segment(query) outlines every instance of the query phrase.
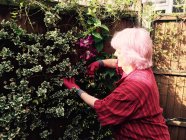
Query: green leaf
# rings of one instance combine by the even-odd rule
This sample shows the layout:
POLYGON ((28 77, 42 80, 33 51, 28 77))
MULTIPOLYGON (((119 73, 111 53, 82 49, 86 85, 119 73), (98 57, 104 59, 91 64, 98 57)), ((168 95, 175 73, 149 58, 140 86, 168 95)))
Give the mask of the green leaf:
POLYGON ((105 25, 101 25, 100 27, 106 31, 109 32, 109 28, 105 25))
POLYGON ((109 75, 110 78, 114 76, 116 74, 112 71, 108 71, 110 70, 106 71, 106 74, 109 75))
POLYGON ((103 40, 102 35, 101 37, 100 33, 96 32, 93 32, 92 34, 95 40, 99 41, 103 40))
POLYGON ((92 25, 94 23, 93 20, 89 19, 87 20, 87 24, 92 25))
POLYGON ((102 51, 104 46, 102 42, 98 42, 100 43, 95 44, 95 46, 98 52, 102 51))
POLYGON ((93 19, 94 23, 94 26, 96 26, 100 27, 101 25, 101 21, 99 19, 95 18, 93 19))
POLYGON ((94 38, 95 44, 102 42, 103 41, 98 38, 94 38))

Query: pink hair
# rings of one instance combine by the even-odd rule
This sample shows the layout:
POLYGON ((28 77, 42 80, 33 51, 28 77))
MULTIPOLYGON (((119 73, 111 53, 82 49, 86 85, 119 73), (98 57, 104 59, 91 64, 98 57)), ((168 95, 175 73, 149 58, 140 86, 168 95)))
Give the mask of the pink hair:
POLYGON ((142 28, 127 28, 117 33, 116 33, 112 39, 111 41, 111 45, 113 48, 117 50, 118 49, 123 56, 123 58, 125 61, 125 65, 131 65, 135 67, 137 69, 144 69, 148 68, 152 66, 152 45, 153 47, 151 36, 150 38, 150 33, 146 30, 142 28))

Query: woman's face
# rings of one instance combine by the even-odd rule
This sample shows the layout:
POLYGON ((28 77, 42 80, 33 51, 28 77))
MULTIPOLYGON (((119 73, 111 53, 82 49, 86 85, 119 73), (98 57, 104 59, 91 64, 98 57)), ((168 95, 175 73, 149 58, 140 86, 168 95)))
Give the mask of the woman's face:
POLYGON ((124 59, 123 54, 121 51, 122 50, 117 49, 114 54, 117 58, 118 60, 118 66, 122 68, 122 70, 126 73, 124 74, 128 74, 134 70, 135 70, 134 66, 133 68, 132 65, 128 65, 126 64, 126 60, 124 59))
POLYGON ((123 57, 122 58, 122 54, 120 50, 121 49, 117 49, 114 54, 117 58, 118 60, 118 65, 119 67, 123 67, 125 65, 125 61, 123 57))

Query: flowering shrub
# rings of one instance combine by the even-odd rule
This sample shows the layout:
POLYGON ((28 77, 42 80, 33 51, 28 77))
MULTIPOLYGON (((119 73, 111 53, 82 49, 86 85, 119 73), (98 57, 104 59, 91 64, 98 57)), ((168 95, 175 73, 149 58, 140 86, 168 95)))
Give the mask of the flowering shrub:
POLYGON ((97 120, 94 110, 84 103, 82 101, 74 92, 74 90, 69 90, 64 87, 61 78, 64 77, 75 77, 77 84, 83 89, 92 95, 101 98, 105 97, 113 88, 113 82, 119 79, 114 70, 108 69, 109 70, 102 69, 95 73, 95 78, 91 78, 86 75, 86 68, 90 63, 99 59, 111 58, 112 56, 103 52, 103 42, 109 37, 109 29, 95 16, 81 12, 77 14, 80 20, 79 24, 73 26, 68 30, 62 33, 58 26, 60 22, 58 22, 60 16, 58 14, 65 11, 64 5, 59 4, 47 11, 45 11, 45 16, 44 20, 46 25, 47 31, 43 34, 38 34, 28 33, 17 25, 15 21, 2 21, 0 25, 0 79, 1 83, 0 88, 1 91, 0 96, 0 139, 48 139, 81 140, 93 139, 92 140, 106 139, 112 135, 108 127, 102 128, 97 120), (84 23, 86 18, 87 24, 84 23))
MULTIPOLYGON (((55 135, 55 129, 49 126, 56 118, 59 122, 56 125, 57 129, 61 130, 59 137, 63 139, 83 139, 87 138, 92 139, 100 139, 110 135, 111 133, 101 128, 96 118, 95 112, 80 100, 73 92, 63 88, 62 84, 61 77, 70 77, 74 76, 81 87, 95 96, 100 97, 104 97, 109 90, 103 80, 108 74, 102 74, 104 73, 97 74, 96 79, 91 79, 85 75, 87 65, 92 61, 97 59, 95 57, 99 55, 94 46, 95 43, 91 35, 80 39, 75 31, 69 31, 65 33, 60 33, 59 30, 49 31, 43 35, 29 34, 18 26, 13 22, 3 22, 1 23, 0 34, 0 42, 1 46, 0 57, 1 61, 0 68, 1 82, 0 109, 2 115, 0 120, 1 128, 1 138, 5 139, 16 138, 22 138, 32 137, 32 133, 38 133, 36 137, 40 137, 46 139, 52 139, 55 135)), ((107 77, 106 79, 114 77, 113 76, 111 71, 110 77, 107 77)))

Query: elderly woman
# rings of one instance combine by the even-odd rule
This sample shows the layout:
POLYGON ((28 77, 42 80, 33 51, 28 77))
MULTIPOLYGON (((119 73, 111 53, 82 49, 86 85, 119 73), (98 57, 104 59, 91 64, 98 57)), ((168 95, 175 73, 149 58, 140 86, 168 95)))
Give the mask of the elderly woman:
POLYGON ((81 89, 79 87, 74 81, 74 79, 64 79, 64 85, 69 89, 73 88, 77 88, 77 93, 81 98, 82 100, 95 109, 99 120, 102 126, 109 125, 113 128, 113 135, 116 140, 128 140, 126 139, 135 140, 170 140, 170 136, 163 116, 162 115, 163 110, 159 104, 159 94, 155 79, 151 68, 152 64, 152 41, 149 32, 142 28, 127 28, 115 34, 111 41, 112 47, 116 50, 115 55, 118 59, 108 59, 96 61, 89 65, 88 70, 88 74, 94 74, 95 70, 96 70, 102 67, 107 67, 114 68, 118 71, 119 68, 122 69, 122 75, 121 79, 117 82, 117 86, 108 96, 103 99, 98 99, 90 95, 81 89))

